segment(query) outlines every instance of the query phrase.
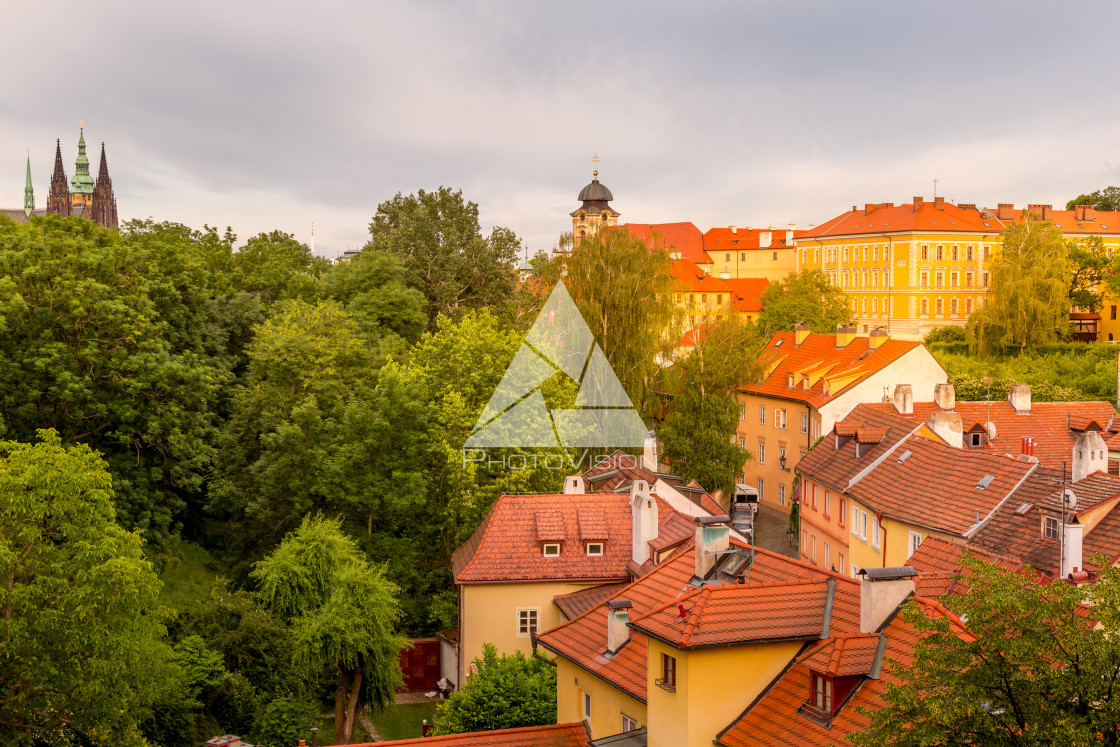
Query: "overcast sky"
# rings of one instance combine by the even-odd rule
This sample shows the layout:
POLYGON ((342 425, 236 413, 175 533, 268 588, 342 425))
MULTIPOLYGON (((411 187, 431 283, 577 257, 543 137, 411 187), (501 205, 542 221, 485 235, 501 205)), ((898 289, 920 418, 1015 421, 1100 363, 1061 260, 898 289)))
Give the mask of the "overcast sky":
POLYGON ((23 2, 5 11, 0 102, 0 207, 22 207, 25 152, 30 148, 37 206, 45 207, 56 138, 62 138, 67 177, 72 176, 80 120, 85 120, 94 171, 99 143, 104 139, 121 216, 233 227, 242 240, 260 231, 282 229, 307 242, 314 221, 317 253, 329 256, 364 243, 376 205, 398 193, 451 185, 479 205, 483 230, 504 224, 523 237, 533 252, 554 246, 599 153, 601 181, 611 189, 624 222, 692 221, 699 226, 818 224, 857 203, 907 200, 934 192, 961 202, 1063 203, 1077 194, 1120 182, 1120 5, 1112 0, 1065 2, 637 2, 209 2, 147 2, 23 2))

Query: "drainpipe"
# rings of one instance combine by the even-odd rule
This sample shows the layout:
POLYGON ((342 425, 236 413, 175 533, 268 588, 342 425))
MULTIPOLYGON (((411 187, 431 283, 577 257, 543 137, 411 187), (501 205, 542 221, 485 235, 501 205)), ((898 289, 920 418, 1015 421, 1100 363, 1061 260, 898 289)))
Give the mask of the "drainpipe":
POLYGON ((880 538, 882 557, 882 567, 887 567, 886 562, 886 556, 887 542, 886 529, 882 521, 882 516, 881 512, 876 512, 875 516, 880 530, 880 538))

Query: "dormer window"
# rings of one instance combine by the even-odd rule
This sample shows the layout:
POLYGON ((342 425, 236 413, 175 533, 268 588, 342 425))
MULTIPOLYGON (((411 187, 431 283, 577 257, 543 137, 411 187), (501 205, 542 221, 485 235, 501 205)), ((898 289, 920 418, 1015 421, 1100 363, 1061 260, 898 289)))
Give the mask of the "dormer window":
POLYGON ((560 557, 560 543, 543 543, 543 557, 560 557))
POLYGON ((833 699, 832 680, 814 673, 812 676, 812 704, 815 708, 823 713, 830 715, 833 713, 832 705, 833 699))
POLYGON ((586 551, 588 556, 603 556, 603 542, 589 542, 586 546, 586 551))

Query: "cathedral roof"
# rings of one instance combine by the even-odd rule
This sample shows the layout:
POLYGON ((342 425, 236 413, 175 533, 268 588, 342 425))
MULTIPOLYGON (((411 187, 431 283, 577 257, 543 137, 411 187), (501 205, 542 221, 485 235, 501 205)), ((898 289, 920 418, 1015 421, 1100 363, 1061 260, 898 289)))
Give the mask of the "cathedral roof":
POLYGON ((584 202, 591 201, 609 201, 613 200, 613 196, 609 189, 597 180, 597 170, 594 174, 592 182, 585 186, 579 194, 577 199, 584 202))

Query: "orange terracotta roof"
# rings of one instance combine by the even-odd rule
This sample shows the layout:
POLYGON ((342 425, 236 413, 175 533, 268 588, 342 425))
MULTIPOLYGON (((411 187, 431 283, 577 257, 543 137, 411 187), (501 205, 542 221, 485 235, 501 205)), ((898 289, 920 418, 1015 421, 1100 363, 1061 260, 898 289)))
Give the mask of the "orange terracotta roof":
POLYGON ((869 337, 856 337, 844 348, 836 348, 836 334, 811 334, 798 346, 795 342, 795 334, 791 332, 778 332, 770 340, 760 357, 778 363, 761 384, 744 386, 741 391, 805 402, 814 407, 819 407, 920 346, 920 342, 888 339, 875 350, 869 350, 869 337), (810 388, 805 390, 803 377, 794 376, 794 385, 790 386, 791 375, 803 372, 809 365, 830 363, 836 367, 814 381, 809 381, 810 388), (850 372, 854 378, 837 381, 837 387, 833 389, 829 379, 844 371, 850 372), (829 381, 830 391, 825 395, 825 383, 829 381))
POLYGON ((590 747, 590 736, 584 722, 566 724, 518 728, 401 740, 396 740, 359 744, 351 747, 380 747, 384 745, 414 745, 428 747, 590 747))
POLYGON ((602 604, 628 584, 623 582, 590 587, 566 594, 555 596, 553 601, 568 621, 575 618, 587 611, 602 604))
POLYGON ((798 657, 797 662, 806 666, 812 671, 831 676, 865 675, 871 672, 881 636, 877 633, 865 633, 831 638, 798 657))
MULTIPOLYGON (((1050 209, 1045 211, 1045 219, 1049 220, 1065 234, 1099 235, 1104 236, 1120 234, 1120 212, 1091 210, 1088 217, 1078 220, 1078 210, 1056 210, 1050 209)), ((1016 222, 1022 220, 1022 209, 1015 210, 1016 222)))
POLYGON ((739 312, 749 312, 762 311, 762 298, 770 283, 766 278, 731 278, 723 281, 726 286, 733 292, 733 305, 739 312))
MULTIPOLYGON (((611 657, 606 657, 606 610, 601 606, 590 610, 579 617, 541 634, 535 640, 550 652, 565 658, 641 701, 646 701, 647 636, 638 630, 632 630, 629 642, 611 657)), ((754 584, 814 582, 831 579, 837 580, 836 600, 846 595, 856 601, 839 603, 833 622, 839 634, 854 632, 851 625, 858 629, 858 584, 852 580, 797 560, 756 548, 754 562, 750 570, 750 579, 754 584)), ((629 600, 633 606, 630 613, 631 621, 675 601, 687 587, 695 571, 693 552, 683 552, 657 566, 636 581, 617 592, 612 598, 629 600)), ((750 610, 741 610, 746 619, 750 610)))
POLYGON ((897 205, 889 203, 856 207, 803 233, 806 238, 814 238, 905 231, 965 231, 992 234, 1002 231, 1007 223, 992 217, 987 217, 976 207, 963 207, 944 201, 940 205, 925 200, 916 210, 913 203, 897 205))
POLYGON ((913 432, 919 425, 899 417, 860 404, 846 418, 835 425, 834 433, 848 437, 837 450, 835 435, 826 436, 825 440, 800 460, 795 470, 840 491, 846 490, 850 481, 873 462, 913 432), (868 449, 860 449, 857 455, 857 440, 849 438, 862 428, 872 428, 881 429, 885 432, 883 438, 868 449))
POLYGON ((682 258, 697 264, 707 264, 711 262, 705 252, 704 236, 696 226, 690 222, 679 222, 676 223, 642 224, 632 223, 622 224, 617 228, 624 230, 654 246, 671 251, 679 252, 682 258))
POLYGON ((732 289, 728 286, 726 281, 712 275, 689 260, 681 259, 671 263, 670 272, 675 282, 675 290, 682 292, 695 292, 732 294, 732 289))
POLYGON ((826 610, 848 627, 859 625, 858 592, 853 593, 855 584, 848 584, 837 594, 836 579, 823 579, 813 581, 707 585, 668 601, 641 616, 631 618, 631 628, 682 649, 762 641, 816 639, 834 621, 825 619, 826 610))
POLYGON ((684 333, 679 342, 677 347, 694 347, 698 344, 702 343, 706 337, 708 324, 704 322, 701 322, 684 333))
MULTIPOLYGON (((809 747, 841 744, 849 734, 863 731, 869 725, 869 719, 856 710, 861 707, 873 711, 884 708, 883 692, 887 683, 897 683, 894 666, 909 667, 914 660, 914 650, 920 638, 919 633, 899 616, 895 614, 879 632, 887 639, 880 679, 864 679, 851 697, 825 725, 803 714, 803 706, 809 701, 811 690, 811 669, 807 662, 794 662, 775 678, 768 687, 735 722, 717 736, 715 743, 724 747, 809 747)), ((916 596, 915 601, 929 617, 948 617, 951 630, 966 640, 972 639, 956 617, 935 601, 916 596)), ((843 636, 851 641, 853 636, 843 636)))
MULTIPOLYGON (((1070 427, 1084 428, 1088 422, 1096 422, 1105 432, 1101 436, 1108 441, 1111 431, 1120 430, 1120 421, 1111 403, 1102 401, 1064 402, 1032 402, 1030 414, 1018 414, 1008 401, 964 401, 956 400, 953 410, 961 415, 965 433, 976 424, 995 423, 996 437, 988 440, 981 450, 991 453, 1006 454, 1021 454, 1023 437, 1032 437, 1036 440, 1033 455, 1046 467, 1057 468, 1071 460, 1073 447, 1080 433, 1070 427)), ((891 403, 871 403, 868 407, 919 423, 928 422, 931 413, 943 411, 933 402, 914 402, 912 416, 900 416, 891 403)))
MULTIPOLYGON (((708 252, 729 252, 760 249, 773 250, 792 248, 793 242, 787 242, 787 229, 769 229, 740 227, 733 231, 728 227, 713 227, 704 233, 705 245, 708 252), (761 247, 761 237, 764 232, 770 232, 770 245, 766 247, 761 247)), ((807 230, 795 230, 793 235, 795 239, 807 234, 807 230)))

